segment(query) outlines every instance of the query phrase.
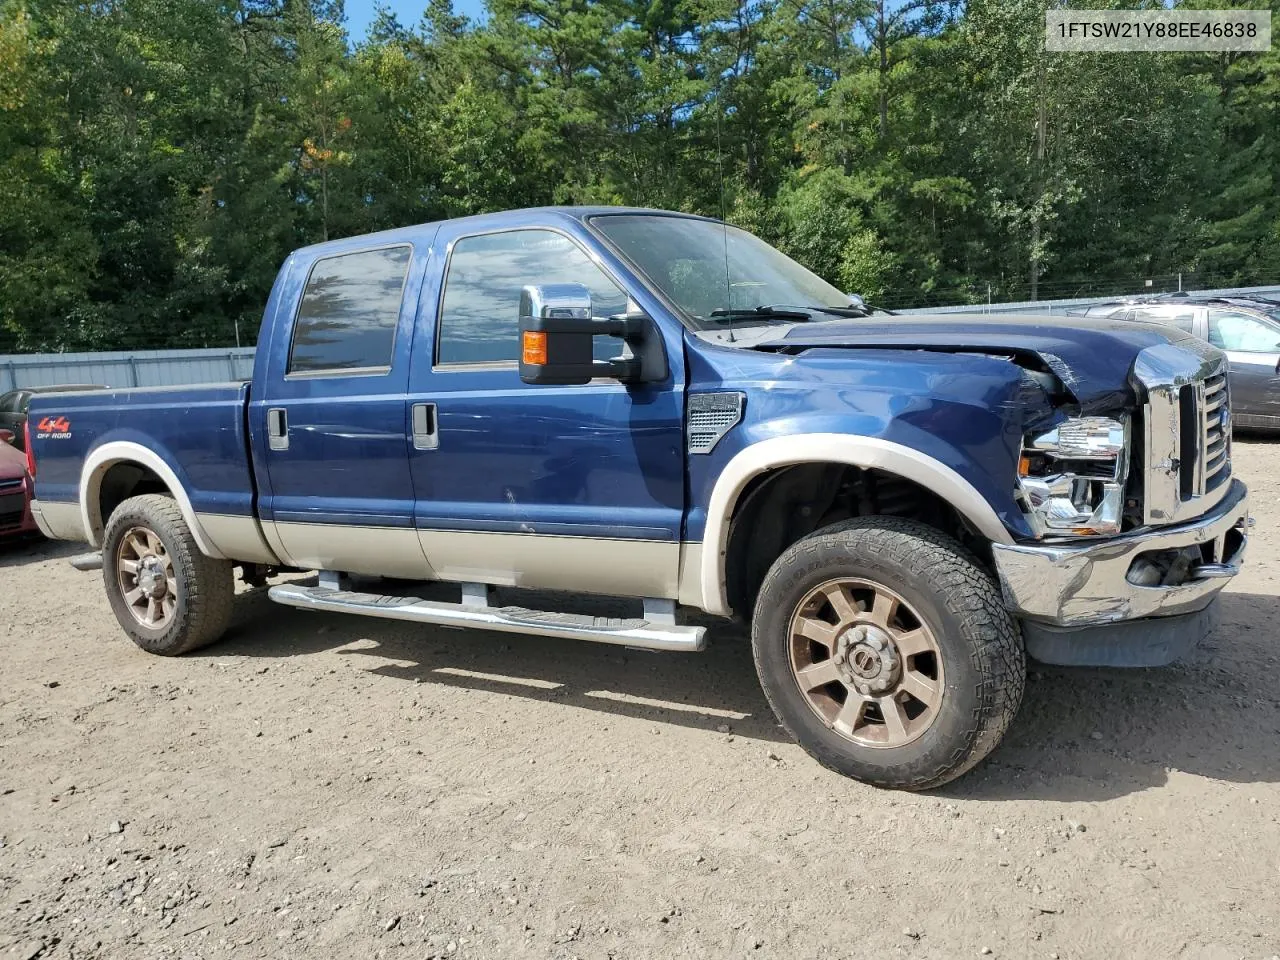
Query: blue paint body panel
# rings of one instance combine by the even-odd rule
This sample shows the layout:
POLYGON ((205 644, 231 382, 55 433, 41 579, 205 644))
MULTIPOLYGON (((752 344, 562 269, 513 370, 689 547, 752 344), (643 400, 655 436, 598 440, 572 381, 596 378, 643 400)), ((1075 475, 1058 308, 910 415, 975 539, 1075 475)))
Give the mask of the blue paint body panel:
POLYGON ((1013 349, 1041 357, 1079 401, 1084 410, 1113 408, 1129 399, 1128 379, 1137 351, 1177 340, 1193 339, 1191 335, 1166 325, 1095 318, 1072 318, 1070 323, 1038 317, 1000 316, 903 316, 889 320, 879 317, 800 326, 790 329, 785 336, 761 346, 794 348, 853 347, 861 349, 925 348, 933 350, 982 351, 998 352, 1013 349))
MULTIPOLYGON (((439 448, 409 453, 416 495, 415 522, 420 529, 460 530, 674 541, 680 538, 685 498, 683 403, 685 380, 682 327, 676 322, 661 325, 670 374, 664 382, 628 386, 600 379, 584 386, 554 387, 523 384, 514 362, 485 369, 436 367, 434 343, 446 256, 453 242, 492 228, 485 217, 444 223, 436 237, 436 266, 423 286, 410 382, 410 402, 435 402, 439 417, 439 448)), ((599 245, 577 217, 530 210, 505 216, 503 227, 535 227, 559 232, 585 249, 645 311, 656 317, 662 308, 621 260, 599 245)))
POLYGON ((803 433, 836 433, 879 438, 914 449, 958 471, 984 497, 1015 540, 1033 536, 1014 498, 1016 465, 1022 439, 1026 382, 1018 365, 988 353, 1034 352, 1059 375, 1083 410, 1133 403, 1128 376, 1138 350, 1178 334, 1137 324, 1085 324, 1079 332, 1029 319, 922 318, 808 323, 733 347, 687 331, 669 306, 589 224, 600 208, 513 211, 345 239, 296 251, 282 267, 265 310, 252 383, 36 397, 30 415, 68 418, 68 436, 35 438, 38 500, 76 501, 83 461, 99 443, 130 439, 152 450, 174 469, 197 511, 258 517, 279 531, 298 524, 355 527, 552 535, 669 542, 702 540, 712 491, 727 461, 760 440, 803 433), (522 384, 514 363, 437 368, 436 325, 452 244, 472 234, 520 228, 552 230, 570 239, 650 316, 666 353, 669 375, 663 382, 628 386, 605 380, 571 388, 522 384), (319 258, 392 245, 412 247, 390 363, 377 370, 291 377, 287 370, 294 319, 309 272, 319 258), (746 395, 745 418, 707 455, 686 455, 684 413, 689 393, 736 390, 746 395), (412 406, 434 404, 439 445, 419 450, 412 443, 412 406), (287 415, 288 450, 271 449, 266 430, 273 409, 287 415))
POLYGON ((796 356, 717 346, 691 336, 691 391, 735 389, 747 395, 744 420, 707 455, 689 457, 690 504, 684 538, 701 541, 712 490, 725 464, 742 449, 761 440, 801 433, 836 433, 885 439, 919 451, 960 472, 986 499, 1016 538, 1032 534, 1013 498, 1016 459, 1021 446, 1020 418, 1015 415, 1022 371, 1003 360, 943 353, 881 349, 813 349, 796 356))
POLYGON ((406 392, 410 362, 415 342, 416 302, 424 273, 431 260, 431 229, 419 235, 390 240, 360 237, 295 252, 283 267, 268 302, 255 362, 255 383, 260 385, 248 407, 256 472, 261 484, 259 511, 263 521, 350 524, 380 527, 410 527, 415 499, 407 458, 409 428, 406 392), (287 371, 294 316, 311 268, 320 257, 408 243, 413 249, 395 333, 391 362, 385 370, 363 374, 289 377, 287 371), (287 450, 271 450, 266 437, 267 414, 273 408, 286 412, 290 444, 287 450))
POLYGON ((36 499, 48 501, 78 501, 82 466, 86 458, 100 445, 116 441, 136 442, 157 454, 177 474, 197 512, 253 516, 255 488, 249 457, 245 412, 251 390, 248 382, 177 387, 107 390, 73 394, 36 395, 29 414, 37 462, 36 499), (41 437, 34 428, 45 417, 65 417, 70 426, 66 437, 41 437))

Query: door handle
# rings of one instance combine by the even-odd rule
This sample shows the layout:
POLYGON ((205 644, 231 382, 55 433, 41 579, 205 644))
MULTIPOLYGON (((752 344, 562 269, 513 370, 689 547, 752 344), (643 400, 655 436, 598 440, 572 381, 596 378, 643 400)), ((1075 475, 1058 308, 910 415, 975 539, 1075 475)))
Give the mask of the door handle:
POLYGON ((269 408, 267 412, 267 427, 269 450, 287 450, 289 446, 287 415, 285 408, 269 408))
POLYGON ((435 403, 415 403, 411 408, 412 435, 413 447, 418 450, 432 450, 437 449, 439 444, 437 411, 435 403))

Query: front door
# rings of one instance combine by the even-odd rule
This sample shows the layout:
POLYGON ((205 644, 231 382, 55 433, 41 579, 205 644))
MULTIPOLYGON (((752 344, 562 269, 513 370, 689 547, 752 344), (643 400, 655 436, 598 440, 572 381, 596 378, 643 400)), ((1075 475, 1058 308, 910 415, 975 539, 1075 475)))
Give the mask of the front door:
POLYGON ((342 249, 294 264, 277 301, 285 311, 297 306, 294 317, 276 317, 273 342, 250 410, 256 453, 265 467, 259 505, 265 533, 285 561, 300 567, 419 578, 431 575, 413 526, 413 488, 408 459, 408 418, 405 398, 414 332, 414 311, 427 251, 417 254, 409 242, 370 248, 342 249))
POLYGON ((1208 319, 1208 340, 1226 352, 1234 421, 1237 426, 1280 429, 1280 326, 1253 315, 1226 309, 1210 308, 1208 319))
MULTIPOLYGON (((519 299, 523 285, 574 282, 589 287, 597 317, 624 312, 630 303, 623 285, 589 256, 577 239, 557 229, 534 227, 476 234, 446 223, 434 244, 446 261, 425 286, 419 328, 434 331, 433 349, 416 351, 410 381, 410 402, 429 434, 411 450, 411 469, 417 497, 415 520, 427 558, 443 579, 637 596, 674 598, 677 594, 680 531, 684 500, 683 433, 683 359, 668 347, 671 375, 666 382, 631 386, 603 379, 579 386, 539 386, 522 383, 517 368, 519 299)), ((600 358, 618 354, 617 341, 597 340, 600 358)))

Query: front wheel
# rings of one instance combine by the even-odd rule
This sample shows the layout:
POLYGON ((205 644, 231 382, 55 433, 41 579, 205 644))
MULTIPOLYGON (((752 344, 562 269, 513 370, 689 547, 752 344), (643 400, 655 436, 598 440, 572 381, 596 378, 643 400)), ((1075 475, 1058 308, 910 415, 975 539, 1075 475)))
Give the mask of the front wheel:
POLYGON ((218 639, 230 620, 234 595, 233 565, 228 561, 212 559, 202 554, 176 503, 168 496, 149 494, 130 498, 119 505, 108 520, 103 542, 103 572, 108 598, 117 619, 128 636, 143 650, 157 655, 178 656, 218 639))
POLYGON ((940 786, 968 771, 996 747, 1018 709, 1025 681, 1025 657, 1019 631, 1003 605, 997 585, 958 542, 923 524, 896 518, 867 517, 826 528, 790 546, 772 566, 758 594, 752 626, 753 649, 762 687, 777 716, 807 752, 837 772, 878 786, 917 790, 940 786))

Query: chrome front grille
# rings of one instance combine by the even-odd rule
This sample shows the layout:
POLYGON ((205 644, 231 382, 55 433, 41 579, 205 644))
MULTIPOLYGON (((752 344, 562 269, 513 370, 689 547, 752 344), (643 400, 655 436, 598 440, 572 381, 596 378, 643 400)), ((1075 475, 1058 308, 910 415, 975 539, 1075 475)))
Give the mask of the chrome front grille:
POLYGON ((1227 474, 1230 461, 1230 410, 1226 376, 1220 372, 1207 378, 1204 382, 1204 403, 1202 408, 1203 436, 1204 481, 1206 489, 1216 485, 1227 474))
POLYGON ((1133 374, 1145 389, 1144 434, 1143 512, 1146 524, 1159 525, 1182 522, 1200 516, 1221 500, 1230 487, 1230 427, 1229 394, 1222 355, 1206 343, 1187 339, 1176 344, 1163 344, 1140 351, 1133 374))

